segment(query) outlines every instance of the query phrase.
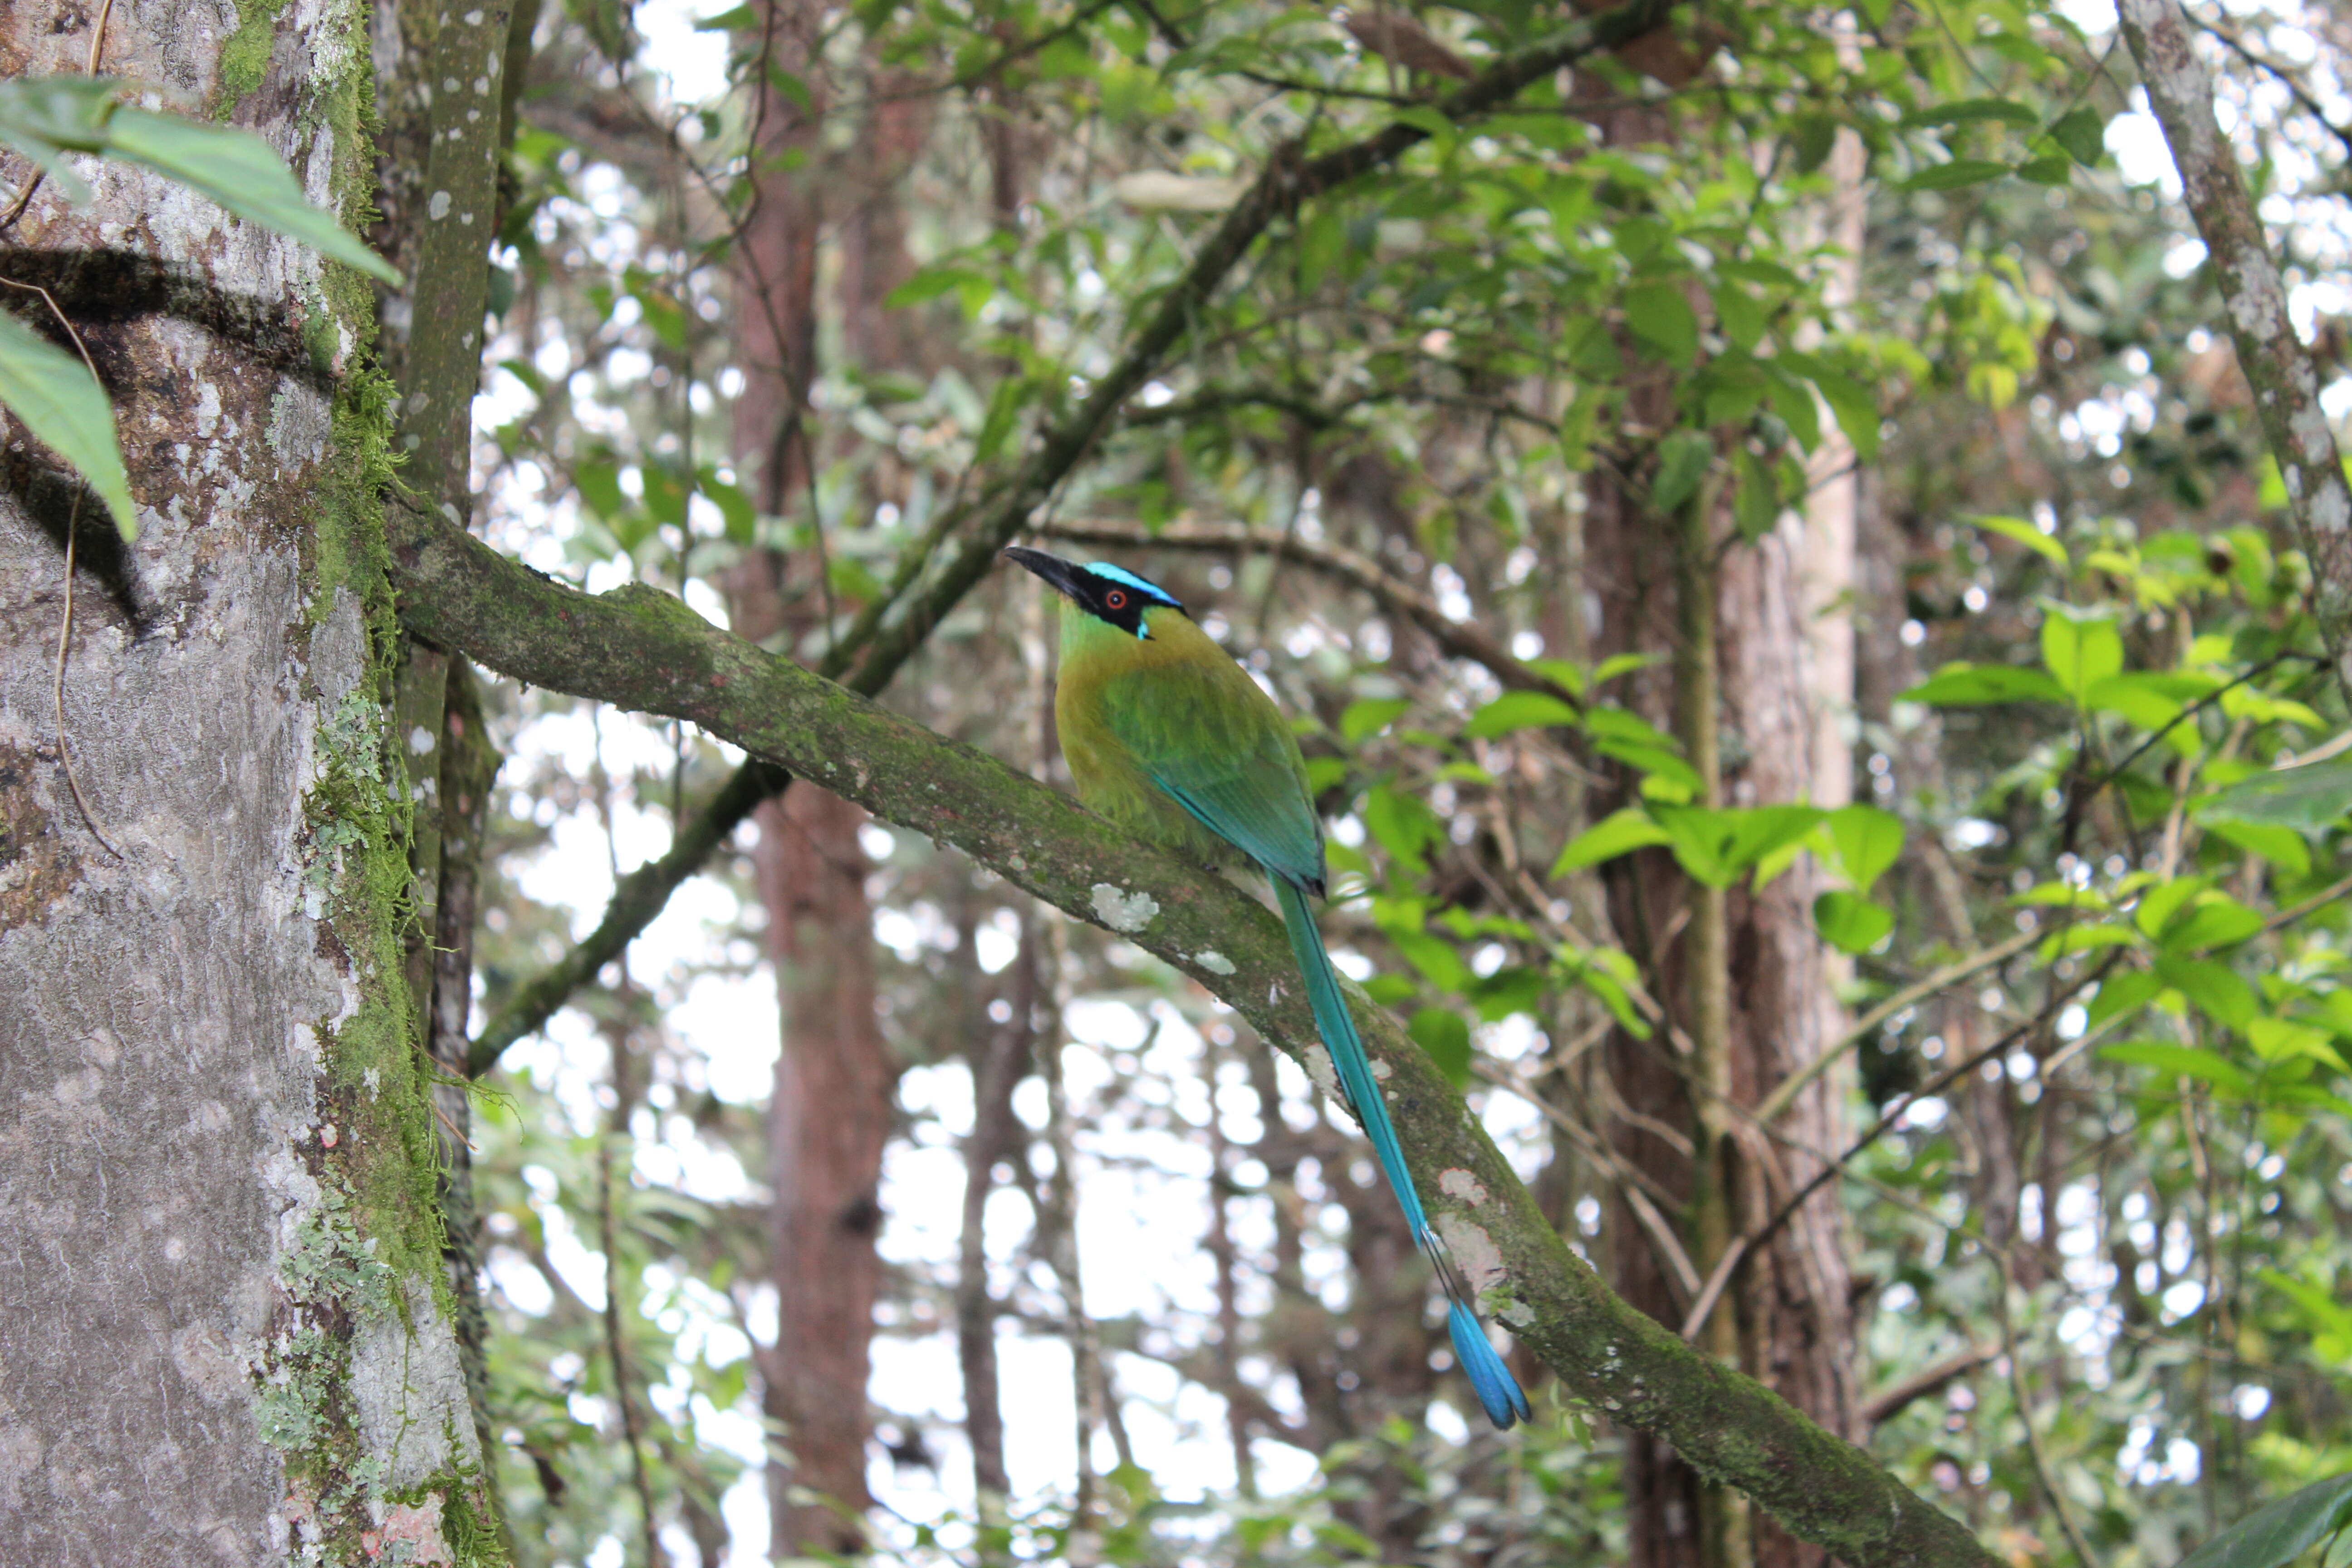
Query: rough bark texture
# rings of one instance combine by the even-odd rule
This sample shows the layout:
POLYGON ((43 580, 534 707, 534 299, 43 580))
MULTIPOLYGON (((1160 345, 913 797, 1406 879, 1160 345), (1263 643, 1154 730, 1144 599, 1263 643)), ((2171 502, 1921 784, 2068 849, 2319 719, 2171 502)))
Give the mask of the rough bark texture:
POLYGON ((875 1247, 881 1223, 878 1188, 882 1152, 891 1123, 897 1068, 877 1023, 875 960, 857 831, 866 814, 843 798, 801 784, 761 809, 755 866, 782 1013, 782 1041, 769 1113, 770 1180, 773 1191, 771 1276, 780 1295, 778 1343, 762 1363, 769 1415, 781 1420, 791 1463, 772 1465, 776 1553, 863 1550, 869 1349, 882 1269, 875 1247))
MULTIPOLYGON (((753 862, 782 1013, 782 1046, 768 1114, 769 1173, 772 1193, 770 1273, 779 1297, 778 1342, 761 1360, 764 1410, 783 1438, 768 1468, 772 1551, 777 1557, 864 1551, 870 1344, 880 1280, 878 1185, 898 1071, 879 1028, 866 858, 857 834, 866 814, 845 800, 802 784, 759 806, 753 862)), ((762 8, 762 42, 772 69, 794 76, 808 90, 806 109, 778 89, 762 91, 754 139, 760 170, 736 264, 744 388, 737 401, 735 448, 763 514, 807 519, 816 437, 809 408, 818 325, 814 289, 822 216, 816 128, 827 94, 815 52, 821 11, 806 0, 777 0, 762 8)), ((747 558, 730 588, 732 620, 747 637, 796 646, 830 604, 822 589, 823 551, 809 552, 796 593, 785 554, 768 549, 747 558)), ((884 217, 896 206, 884 195, 855 209, 847 226, 863 243, 896 243, 884 217)))
MULTIPOLYGON (((592 596, 537 576, 448 526, 401 513, 393 559, 415 628, 520 680, 691 721, 889 820, 961 848, 1009 880, 1075 916, 1108 928, 1199 982, 1328 1087, 1333 1085, 1278 920, 1236 887, 1159 852, 1009 768, 715 628, 674 597, 641 584, 592 596)), ((1360 998, 1356 1005, 1371 1058, 1387 1066, 1392 1113, 1424 1203, 1482 1303, 1580 1397, 1623 1426, 1661 1436, 1700 1472, 1745 1491, 1790 1530, 1856 1568, 1994 1563, 1990 1552, 1860 1450, 1811 1421, 1769 1389, 1702 1354, 1611 1293, 1569 1249, 1438 1070, 1387 1013, 1360 998)))
POLYGON ((2210 75, 2194 47, 2189 24, 2177 0, 2123 0, 2117 8, 2121 29, 2142 74, 2149 102, 2164 132, 2226 312, 2240 369, 2246 378, 2267 446, 2277 464, 2314 576, 2314 609, 2345 689, 2352 695, 2352 500, 2329 419, 2320 405, 2321 377, 2312 353, 2297 338, 2288 315, 2286 290, 2229 142, 2217 127, 2210 75))
MULTIPOLYGON (((353 372, 373 317, 363 285, 146 174, 108 169, 92 209, 69 213, 46 191, 16 232, 5 271, 43 277, 83 330, 117 406, 143 526, 136 546, 122 547, 89 496, 19 438, 0 464, 0 1226, 15 1243, 0 1295, 0 1562, 276 1563, 312 1543, 352 1561, 404 1541, 414 1557, 499 1556, 488 1512, 433 1209, 435 1137, 400 943, 408 812, 389 713, 394 633, 375 502, 390 423, 375 382, 353 372), (79 517, 64 744, 114 855, 101 847, 68 791, 48 685, 63 605, 65 540, 79 517)), ((353 9, 194 5, 115 8, 104 63, 113 75, 169 85, 272 141, 320 204, 355 210, 373 182, 362 134, 365 47, 353 9)), ((91 9, 0 19, 0 70, 79 70, 91 9)))
MULTIPOLYGON (((1841 1146, 1843 1079, 1834 1071, 1799 1092, 1769 1137, 1742 1114, 1839 1041, 1843 1022, 1834 996, 1835 957, 1816 936, 1810 906, 1826 885, 1807 858, 1759 893, 1738 885, 1720 900, 1721 947, 1712 942, 1717 900, 1694 891, 1663 851, 1620 861, 1606 873, 1611 923, 1626 948, 1650 964, 1655 994, 1690 998, 1678 1017, 1697 1049, 1685 1060, 1665 1038, 1613 1037, 1605 1066, 1631 1116, 1614 1132, 1623 1158, 1675 1197, 1696 1200, 1686 1250, 1700 1279, 1709 1277, 1726 1245, 1756 1228, 1821 1166, 1801 1150, 1841 1146), (1680 1131, 1716 1156, 1704 1173, 1660 1129, 1680 1131), (1724 1004, 1717 1042, 1703 998, 1724 1004)), ((1800 802, 1833 807, 1850 801, 1853 630, 1844 602, 1853 578, 1855 482, 1852 448, 1825 417, 1826 437, 1808 465, 1816 483, 1806 508, 1754 545, 1719 549, 1727 527, 1717 518, 1696 551, 1721 564, 1705 582, 1709 613, 1694 619, 1656 540, 1660 525, 1605 475, 1594 480, 1584 527, 1587 583, 1601 607, 1595 654, 1690 649, 1701 623, 1714 642, 1711 671, 1680 671, 1675 700, 1701 673, 1712 673, 1717 700, 1702 733, 1684 734, 1694 762, 1731 807, 1800 802)), ((1853 1436, 1853 1334, 1842 1218, 1834 1187, 1824 1186, 1757 1256, 1742 1258, 1699 1342, 1729 1356, 1830 1431, 1853 1436)), ((1725 1517, 1675 1446, 1634 1434, 1626 1468, 1633 1562, 1640 1568, 1754 1562, 1767 1568, 1819 1568, 1826 1554, 1765 1521, 1749 1532, 1725 1517)), ((1679 1327, 1693 1297, 1647 1228, 1621 1200, 1610 1224, 1612 1282, 1647 1313, 1679 1327)), ((1836 194, 1821 216, 1824 240, 1860 255, 1859 143, 1841 142, 1830 168, 1836 194)), ((1670 697, 1662 670, 1630 682, 1627 699, 1664 724, 1670 697)), ((1645 111, 1621 111, 1608 121, 1612 140, 1641 141, 1657 133, 1645 111)), ((1663 426, 1674 417, 1653 390, 1636 417, 1663 426)), ((1831 285, 1832 306, 1852 299, 1851 263, 1831 285)))
MULTIPOLYGON (((1819 604, 1809 584, 1805 531, 1792 521, 1754 547, 1732 551, 1716 585, 1723 803, 1737 806, 1799 801, 1840 804, 1848 789, 1845 773, 1820 779, 1823 697, 1809 639, 1819 604)), ((1810 906, 1822 887, 1801 862, 1759 894, 1735 888, 1725 900, 1727 994, 1722 1086, 1735 1106, 1751 1106, 1841 1038, 1841 1020, 1810 906)), ((1745 1258, 1715 1314, 1734 1314, 1739 1363, 1831 1431, 1852 1434, 1852 1344, 1842 1226, 1833 1188, 1823 1188, 1775 1237, 1761 1258, 1745 1258)), ((1649 523, 1612 496, 1587 513, 1588 567, 1604 609, 1601 652, 1674 646, 1659 621, 1675 598, 1649 523)), ((1627 1161, 1678 1197, 1692 1191, 1690 1157, 1653 1128, 1702 1131, 1705 1096, 1693 1096, 1672 1044, 1619 1037, 1608 1055, 1617 1092, 1639 1121, 1620 1123, 1616 1143, 1627 1161)), ((1835 1074, 1803 1091, 1776 1126, 1787 1143, 1759 1136, 1735 1110, 1720 1120, 1734 1146, 1727 1180, 1732 1236, 1756 1228, 1819 1164, 1792 1147, 1841 1147, 1835 1074)), ((1652 984, 1661 996, 1689 993, 1705 921, 1680 917, 1687 884, 1663 851, 1621 861, 1607 876, 1612 921, 1629 951, 1654 963, 1652 984)), ((1628 1486, 1636 1561, 1646 1568, 1681 1568, 1700 1561, 1702 1501, 1692 1470, 1667 1447, 1638 1437, 1629 1450, 1628 1486)), ((1622 1211, 1611 1224, 1614 1285, 1652 1316, 1678 1327, 1692 1304, 1644 1226, 1622 1211)), ((1820 1561, 1770 1531, 1756 1537, 1759 1561, 1790 1564, 1820 1561)), ((1696 1237, 1687 1245, 1702 1279, 1720 1249, 1696 1237)))

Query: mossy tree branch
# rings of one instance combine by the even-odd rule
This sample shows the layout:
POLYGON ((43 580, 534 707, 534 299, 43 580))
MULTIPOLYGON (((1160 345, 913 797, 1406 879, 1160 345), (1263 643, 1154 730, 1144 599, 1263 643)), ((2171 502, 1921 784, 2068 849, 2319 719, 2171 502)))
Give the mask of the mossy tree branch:
MULTIPOLYGON (((1142 843, 983 752, 944 738, 707 623, 670 595, 639 584, 592 597, 517 565, 437 518, 399 511, 389 521, 404 617, 415 631, 519 680, 696 724, 772 763, 852 799, 882 818, 953 846, 1070 915, 1107 926, 1195 979, 1326 1083, 1331 1080, 1279 921, 1237 887, 1142 843)), ((1369 1051, 1387 1067, 1392 1113, 1430 1211, 1484 1302, 1582 1399, 1615 1420, 1663 1436, 1706 1476, 1747 1493, 1795 1533, 1860 1568, 1991 1568, 1997 1558, 1862 1451, 1814 1425, 1784 1401, 1619 1300, 1567 1248, 1459 1097, 1387 1013, 1358 1000, 1369 1051)))
POLYGON ((2182 196, 2201 237, 2265 441, 2280 469, 2290 509, 2313 570, 2315 616, 2348 698, 2352 696, 2352 497, 2328 418, 2320 405, 2321 378, 2314 356, 2296 336, 2288 314, 2286 291, 2231 145, 2218 129, 2210 74, 2196 51, 2179 0, 2120 0, 2119 22, 2182 182, 2182 196))
MULTIPOLYGON (((1181 278, 1134 331, 1118 362, 1074 408, 1041 430, 1030 457, 1011 478, 985 489, 967 507, 948 509, 908 552, 890 584, 840 638, 819 669, 870 697, 884 689, 937 625, 988 571, 997 551, 1014 537, 1087 454, 1129 398, 1158 370, 1234 268, 1280 215, 1401 157, 1429 136, 1425 129, 1399 122, 1308 161, 1284 147, 1204 243, 1181 278), (961 534, 964 542, 943 569, 923 581, 938 549, 961 534)), ((486 1072, 508 1046, 540 1027, 576 987, 619 956, 761 800, 790 783, 788 773, 747 763, 676 839, 670 851, 625 877, 595 931, 524 987, 497 1014, 469 1055, 470 1071, 486 1072)), ((1506 57, 1433 106, 1457 123, 1470 121, 1501 108, 1526 87, 1575 61, 1644 36, 1663 24, 1667 8, 1662 0, 1634 0, 1618 8, 1574 22, 1528 48, 1506 57)))

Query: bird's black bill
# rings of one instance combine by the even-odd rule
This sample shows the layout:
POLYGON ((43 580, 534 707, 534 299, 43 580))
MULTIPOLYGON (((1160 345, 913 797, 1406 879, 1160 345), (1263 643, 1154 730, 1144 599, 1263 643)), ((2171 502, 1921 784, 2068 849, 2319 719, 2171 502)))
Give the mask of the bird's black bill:
POLYGON ((1082 597, 1079 581, 1079 568, 1073 563, 1046 552, 1024 547, 1012 546, 1003 550, 1001 553, 1033 573, 1065 595, 1074 598, 1082 597))

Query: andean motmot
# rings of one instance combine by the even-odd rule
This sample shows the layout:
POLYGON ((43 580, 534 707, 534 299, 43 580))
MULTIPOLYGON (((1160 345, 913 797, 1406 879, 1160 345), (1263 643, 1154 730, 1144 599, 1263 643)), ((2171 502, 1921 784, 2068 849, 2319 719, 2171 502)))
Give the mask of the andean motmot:
POLYGON ((1125 569, 1103 563, 1081 565, 1036 550, 1014 547, 1003 552, 1059 591, 1061 651, 1055 711, 1061 746, 1082 801, 1133 833, 1210 867, 1230 861, 1235 849, 1264 870, 1271 883, 1316 1022, 1342 1089, 1414 1234, 1447 1291, 1450 1337, 1486 1415, 1501 1429, 1530 1415, 1527 1399, 1471 1310, 1464 1283, 1422 1206, 1391 1118, 1306 898, 1325 895, 1327 872, 1322 830, 1299 745, 1277 705, 1166 591, 1125 569))

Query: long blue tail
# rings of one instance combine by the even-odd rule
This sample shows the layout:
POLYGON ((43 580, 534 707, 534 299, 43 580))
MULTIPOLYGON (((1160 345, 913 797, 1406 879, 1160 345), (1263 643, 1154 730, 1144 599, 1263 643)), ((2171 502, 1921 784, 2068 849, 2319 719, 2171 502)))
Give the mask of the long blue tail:
POLYGON ((1342 1088, 1373 1147, 1385 1176, 1422 1247, 1436 1269, 1449 1300, 1449 1328, 1457 1360, 1468 1376, 1486 1415, 1499 1430, 1532 1415, 1527 1398, 1488 1339, 1466 1300, 1467 1290, 1444 1244, 1427 1220, 1384 1102, 1303 890, 1276 874, 1270 877, 1318 1026, 1342 1088))

